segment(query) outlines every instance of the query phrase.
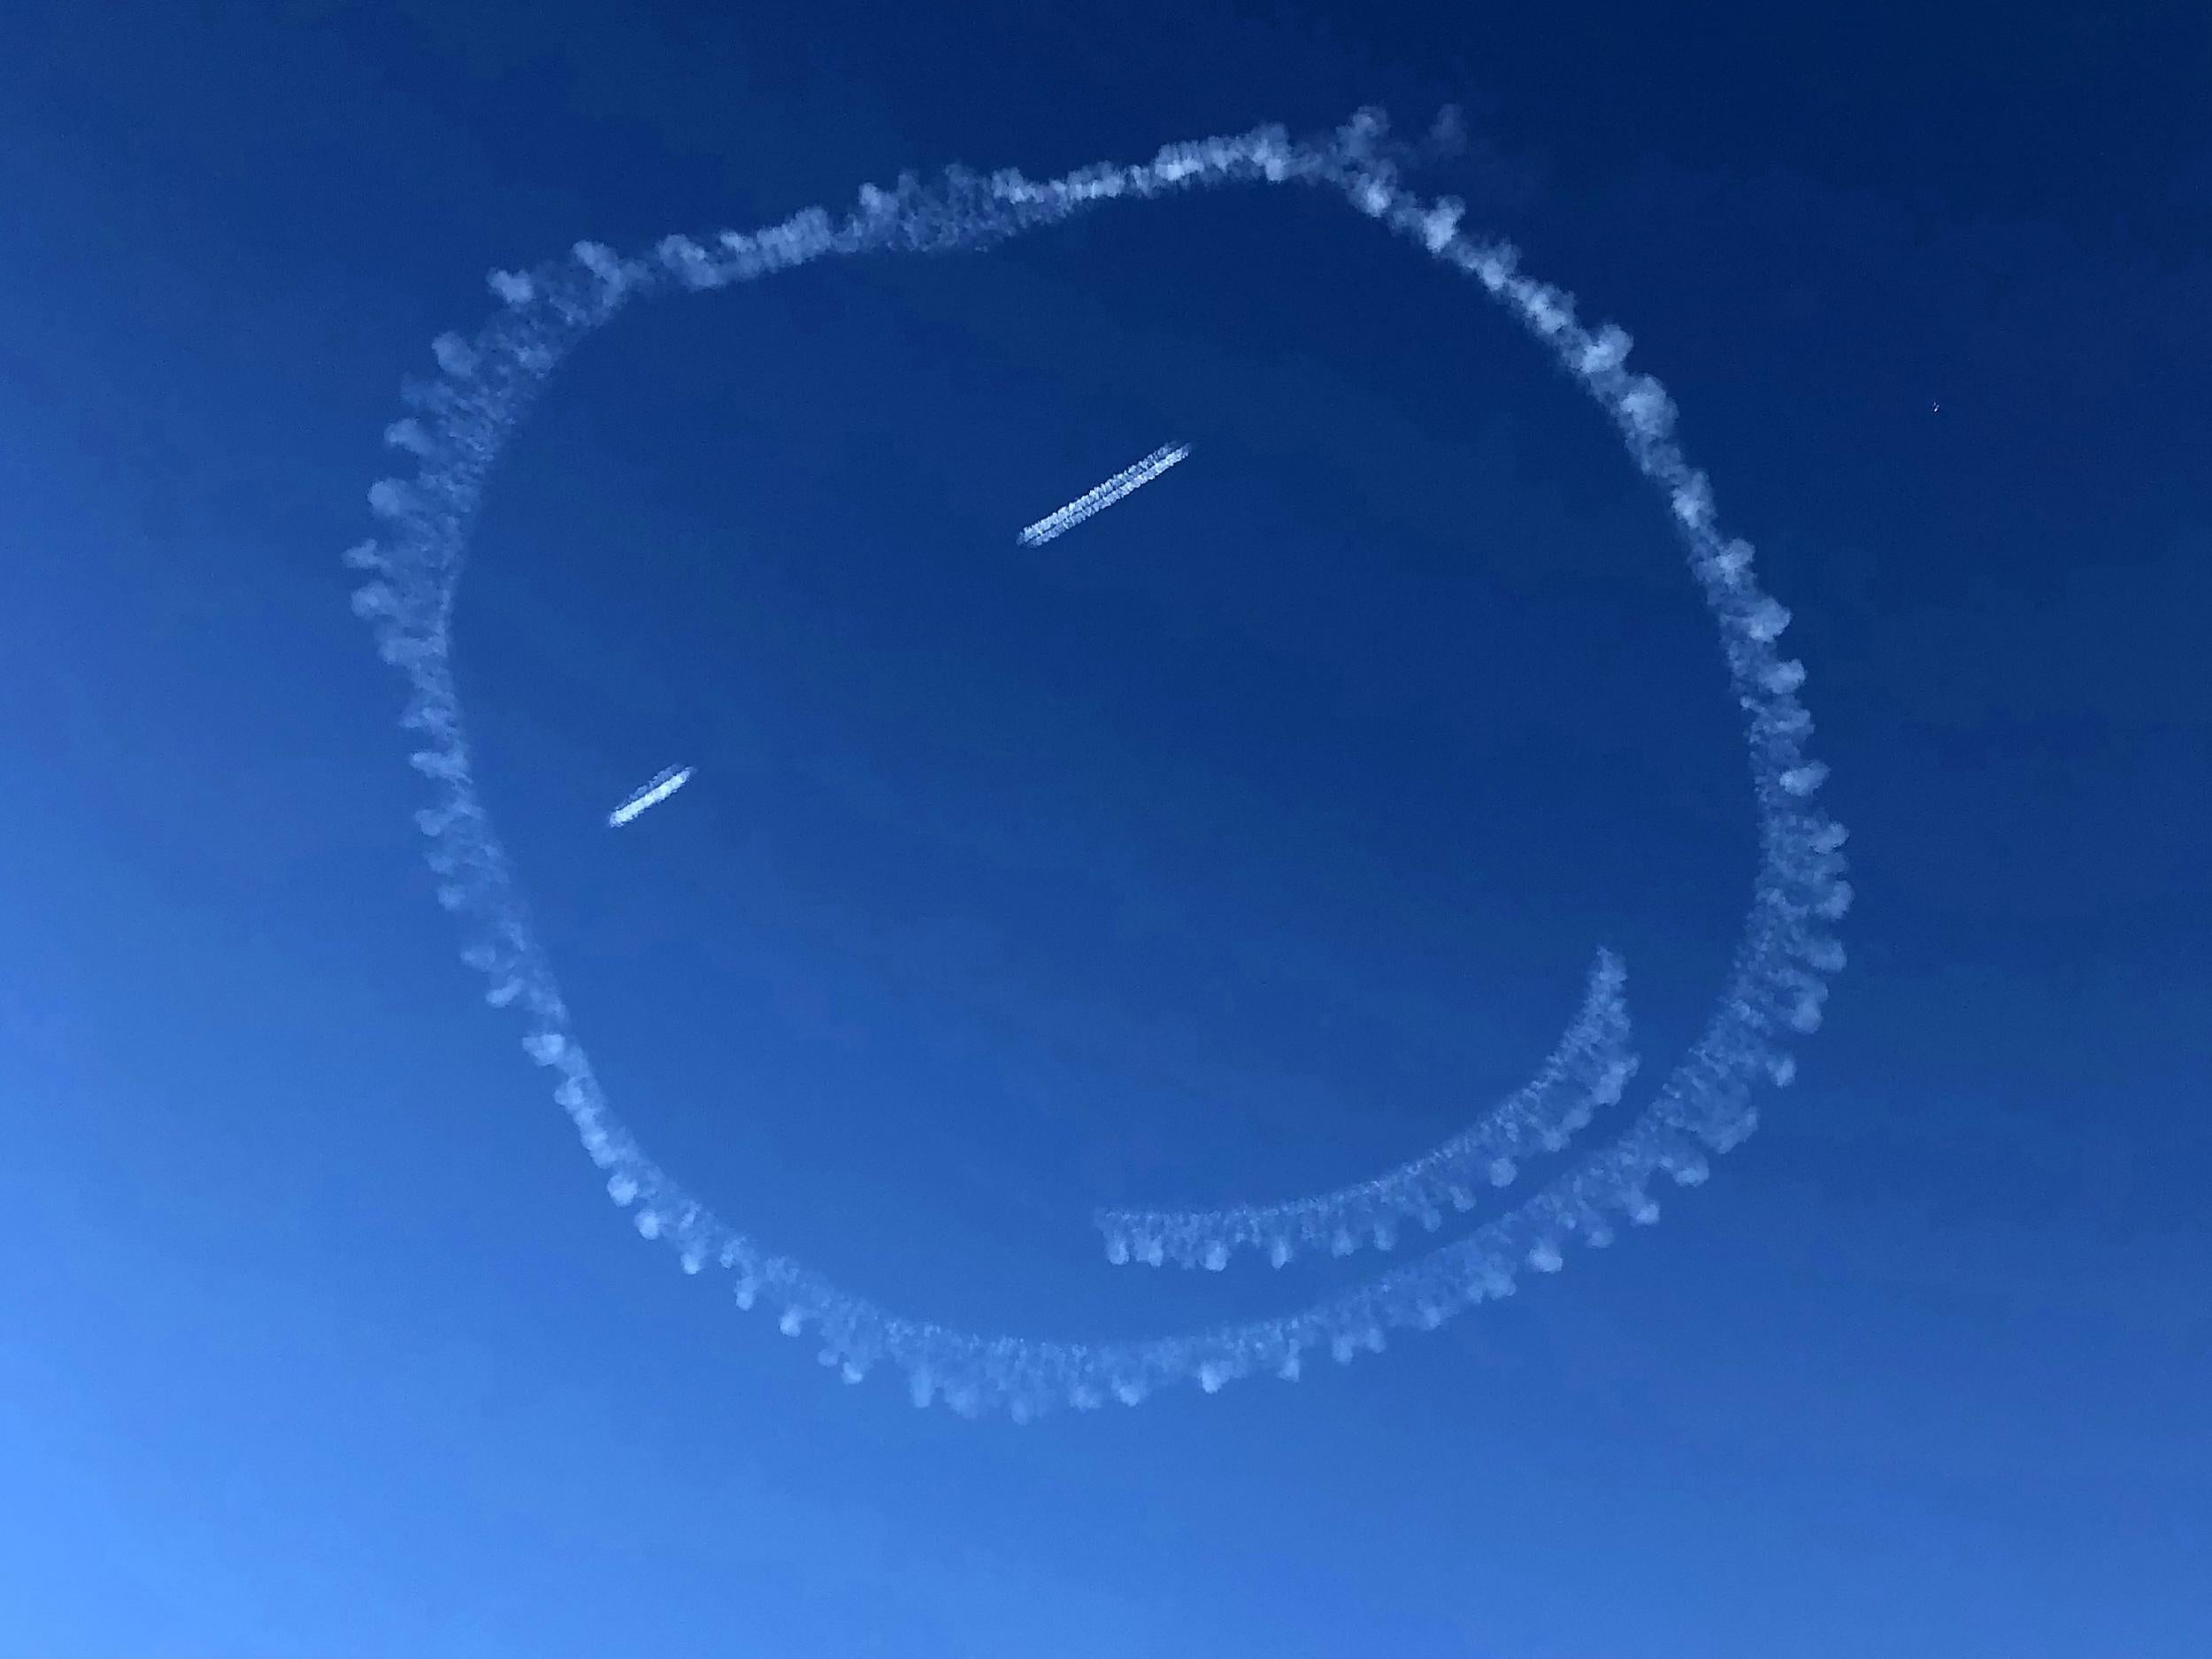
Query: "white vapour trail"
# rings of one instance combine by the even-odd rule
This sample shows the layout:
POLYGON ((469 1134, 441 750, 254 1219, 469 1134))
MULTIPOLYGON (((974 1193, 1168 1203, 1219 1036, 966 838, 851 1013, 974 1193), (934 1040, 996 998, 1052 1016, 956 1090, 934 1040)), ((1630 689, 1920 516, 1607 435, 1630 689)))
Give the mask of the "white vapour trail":
POLYGON ((636 790, 608 816, 609 827, 619 827, 629 823, 645 811, 664 802, 683 787, 693 775, 693 767, 666 768, 646 785, 636 790))
POLYGON ((1102 1210, 1093 1218, 1105 1237, 1108 1260, 1221 1270, 1238 1248, 1263 1248, 1275 1267, 1284 1266, 1296 1252, 1318 1248, 1343 1257, 1364 1247, 1394 1248, 1401 1225, 1410 1220, 1434 1233, 1449 1210, 1463 1213, 1474 1208, 1479 1192, 1512 1184, 1525 1158, 1563 1150, 1599 1107, 1617 1103, 1638 1064, 1628 1049, 1629 1023, 1624 995, 1624 967, 1611 952, 1600 951, 1578 1014, 1533 1079, 1463 1131, 1421 1156, 1369 1179, 1326 1193, 1278 1203, 1199 1211, 1102 1210))
POLYGON ((1190 447, 1186 443, 1162 447, 1134 465, 1123 470, 1062 508, 1022 530, 1018 539, 1023 545, 1041 546, 1099 513, 1155 479, 1190 455, 1190 447))
POLYGON ((468 342, 449 334, 434 342, 440 373, 407 389, 413 413, 388 429, 388 442, 417 457, 413 477, 378 481, 368 497, 385 530, 348 553, 349 564, 380 573, 353 602, 411 688, 402 724, 423 740, 410 761, 431 782, 436 802, 419 814, 444 903, 467 926, 464 960, 488 979, 488 1000, 521 1010, 526 1051, 556 1077, 553 1094, 642 1236, 670 1244, 687 1272, 726 1271, 741 1308, 768 1299, 785 1333, 813 1333, 822 1362, 854 1381, 879 1363, 903 1372, 914 1399, 1027 1419, 1055 1407, 1137 1402, 1164 1385, 1194 1381, 1209 1393, 1256 1373, 1296 1377, 1308 1354, 1324 1348, 1341 1362, 1381 1347, 1391 1328, 1432 1328, 1484 1301, 1511 1294, 1521 1271, 1556 1271, 1571 1244, 1609 1242, 1617 1219, 1655 1220, 1651 1186, 1663 1175, 1686 1187, 1707 1179, 1707 1154, 1733 1148, 1755 1125, 1755 1090, 1793 1077, 1793 1039, 1814 1029, 1843 954, 1830 926, 1849 905, 1840 828, 1814 803, 1826 768, 1806 751, 1812 725, 1797 695, 1805 671, 1775 649, 1791 615, 1756 584, 1750 546, 1719 531, 1709 485, 1673 442, 1674 406, 1656 380, 1625 367, 1631 341, 1618 327, 1580 324, 1571 296, 1521 273, 1511 245, 1461 233, 1456 201, 1424 202, 1401 187, 1379 118, 1365 111, 1326 142, 1292 142, 1279 127, 1165 147, 1148 165, 1091 167, 1052 181, 952 170, 936 188, 863 188, 857 209, 840 218, 812 208, 780 225, 703 242, 677 235, 639 258, 580 243, 571 260, 489 280, 504 309, 468 342), (1716 626, 1745 731, 1760 854, 1743 933, 1703 1033, 1619 1134, 1524 1202, 1455 1240, 1293 1315, 1149 1340, 1102 1344, 978 1335, 886 1310, 725 1224, 657 1164, 613 1111, 596 1079, 479 795, 451 666, 450 619, 475 508, 504 441, 569 349, 634 299, 664 292, 722 288, 833 255, 981 248, 1100 205, 1245 182, 1305 184, 1343 196, 1358 214, 1412 242, 1503 305, 1616 425, 1632 462, 1663 495, 1716 626))

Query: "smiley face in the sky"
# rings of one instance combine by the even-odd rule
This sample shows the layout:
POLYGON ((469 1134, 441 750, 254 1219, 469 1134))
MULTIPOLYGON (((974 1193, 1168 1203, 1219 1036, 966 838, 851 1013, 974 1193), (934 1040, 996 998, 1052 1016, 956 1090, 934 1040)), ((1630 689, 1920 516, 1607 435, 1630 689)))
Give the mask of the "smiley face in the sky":
MULTIPOLYGON (((403 722, 425 741, 411 758, 436 795, 419 817, 443 903, 465 922, 467 962, 485 976, 490 1002, 520 1012, 525 1050, 553 1076, 553 1094, 641 1235, 669 1244, 686 1273, 719 1276, 741 1307, 760 1306, 848 1380, 885 1365, 902 1372, 916 1401, 1028 1417, 1056 1406, 1138 1402, 1160 1386, 1191 1380, 1210 1393, 1247 1375, 1296 1376, 1307 1355, 1379 1349, 1391 1328, 1433 1328, 1481 1302, 1510 1293, 1522 1271, 1555 1271, 1574 1243, 1604 1244, 1619 1223, 1655 1220, 1659 1178, 1692 1185, 1753 1126, 1756 1090, 1791 1079, 1790 1041, 1817 1025, 1827 979, 1842 961, 1827 926, 1847 905, 1837 827, 1812 803, 1825 772, 1805 754, 1810 724, 1797 697, 1803 670, 1775 649, 1789 614, 1756 586, 1748 547, 1720 534, 1709 488, 1671 442, 1672 406, 1656 382, 1626 369, 1627 336, 1578 324, 1567 296, 1520 274, 1513 249, 1462 233, 1456 203, 1425 203, 1402 188, 1376 119, 1363 116, 1324 143, 1293 142, 1277 129, 1170 147, 1143 166, 1093 168, 1049 182, 955 172, 937 188, 864 189, 858 209, 841 219, 816 209, 778 226, 706 243, 673 236, 637 259, 587 243, 557 265, 491 279, 504 309, 472 341, 440 339, 440 379, 414 391, 415 411, 387 435, 420 459, 415 478, 379 483, 370 500, 388 527, 349 557, 380 575, 355 601, 412 692, 403 722), (730 288, 837 255, 980 247, 1077 216, 1235 183, 1302 183, 1348 204, 1347 234, 1393 232, 1502 303, 1611 418, 1636 468, 1658 488, 1721 641, 1747 746, 1760 852, 1752 905, 1715 1004, 1686 1052, 1640 1099, 1622 1100, 1633 1073, 1621 962, 1601 950, 1563 1039, 1529 1081, 1424 1156, 1294 1201, 1181 1211, 1115 1210, 1099 1215, 1110 1260, 1221 1267, 1240 1248, 1281 1263, 1308 1249, 1335 1256, 1419 1239, 1422 1248, 1293 1313, 1182 1334, 1098 1344, 982 1335, 891 1311, 731 1225, 644 1148, 611 1106, 492 822, 466 734, 452 653, 454 606, 478 502, 503 442, 570 347, 640 296, 730 288), (1439 1244, 1425 1236, 1517 1178, 1524 1159, 1561 1151, 1605 1109, 1619 1105, 1617 1130, 1524 1200, 1439 1244)), ((703 770, 686 803, 710 791, 703 770)))

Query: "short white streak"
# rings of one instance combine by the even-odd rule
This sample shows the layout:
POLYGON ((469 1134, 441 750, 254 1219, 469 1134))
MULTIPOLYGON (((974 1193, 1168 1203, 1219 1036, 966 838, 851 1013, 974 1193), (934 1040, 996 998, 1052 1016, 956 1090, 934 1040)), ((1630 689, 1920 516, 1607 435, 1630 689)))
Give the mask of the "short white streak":
POLYGON ((627 798, 610 814, 607 821, 610 827, 618 827, 629 823, 645 811, 664 802, 683 787, 693 775, 693 767, 667 768, 627 798))
POLYGON ((1019 533, 1018 541, 1028 547, 1042 545, 1101 512, 1156 478, 1188 456, 1191 449, 1187 443, 1162 447, 1133 466, 1128 467, 1019 533))
POLYGON ((1387 1330, 1429 1330, 1481 1302, 1512 1294, 1523 1271, 1556 1271, 1572 1244, 1603 1245, 1621 1221, 1654 1222, 1658 1179, 1692 1187, 1756 1124, 1755 1093, 1794 1076, 1793 1042, 1819 1025, 1828 980, 1844 964, 1832 926, 1850 904, 1839 827, 1816 803, 1826 770, 1807 752, 1812 723, 1798 696, 1803 668, 1774 648, 1789 614, 1757 586, 1752 548, 1719 530, 1711 488, 1673 441, 1673 403, 1655 380, 1625 366, 1631 342, 1618 327, 1578 323, 1572 296, 1522 274, 1516 248, 1460 230, 1460 204, 1420 199, 1401 187, 1380 117, 1365 111, 1325 141, 1294 142, 1277 127, 1167 146, 1148 165, 1093 166, 1049 181, 952 169, 938 187, 866 188, 847 214, 810 208, 776 226, 699 241, 675 235, 638 257, 582 242, 568 259, 490 279, 502 307, 471 342, 449 334, 434 344, 439 373, 406 388, 411 413, 389 434, 410 471, 368 491, 380 534, 347 551, 348 565, 375 574, 353 602, 408 689, 402 720, 434 799, 417 814, 443 902, 465 926, 464 961, 486 979, 485 999, 519 1016, 524 1049, 553 1076, 552 1095, 641 1235, 669 1247, 686 1272, 722 1272, 740 1309, 766 1304, 783 1333, 810 1335, 826 1367, 851 1381, 879 1363, 900 1371, 914 1401, 1028 1420, 1053 1408, 1138 1402, 1168 1384, 1195 1384, 1207 1394, 1253 1375, 1295 1379, 1315 1353, 1344 1362, 1383 1348, 1387 1330), (1615 1136, 1520 1204, 1453 1240, 1293 1313, 1196 1333, 1104 1343, 977 1334, 881 1308, 725 1223, 652 1159, 606 1100, 478 791, 452 663, 449 624, 477 503, 504 443, 568 350, 635 297, 726 288, 835 255, 983 248, 1115 201, 1140 202, 1237 183, 1312 185, 1417 247, 1498 303, 1606 416, 1666 510, 1715 625, 1746 740, 1759 856, 1743 931, 1702 1033, 1615 1136))

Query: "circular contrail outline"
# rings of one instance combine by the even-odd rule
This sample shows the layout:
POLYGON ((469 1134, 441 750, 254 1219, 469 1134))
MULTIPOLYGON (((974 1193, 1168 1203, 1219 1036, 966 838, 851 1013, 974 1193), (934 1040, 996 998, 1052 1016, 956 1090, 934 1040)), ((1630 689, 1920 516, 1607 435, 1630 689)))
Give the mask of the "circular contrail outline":
POLYGON ((1627 334, 1577 322, 1571 296, 1522 274, 1509 243, 1462 233, 1457 201, 1425 201, 1403 188, 1380 116, 1365 111, 1325 140, 1292 141, 1279 127, 1166 146, 1148 165, 1092 166, 1048 181, 953 168, 926 187, 910 176, 891 191, 867 186, 843 216, 817 207, 753 233, 669 238, 636 257, 588 242, 543 268, 488 278, 502 307, 472 340, 447 334, 433 343, 440 373, 405 388, 413 412, 387 429, 387 442, 417 458, 412 477, 380 480, 368 494, 381 532, 347 552, 347 563, 378 574, 353 600, 410 690, 402 725, 423 739, 410 762, 430 780, 436 799, 416 814, 443 905, 462 921, 465 961, 488 979, 488 1001, 521 1013, 525 1050, 556 1078, 553 1093, 641 1235, 672 1246, 687 1272, 726 1272, 740 1306, 771 1305, 787 1335, 812 1334, 824 1363, 854 1382, 879 1364, 903 1372, 915 1402, 1028 1419, 1056 1407, 1138 1402, 1165 1385, 1194 1381, 1210 1394, 1247 1375, 1296 1376, 1307 1353, 1325 1349, 1341 1362, 1383 1346, 1386 1330, 1433 1327, 1479 1302, 1510 1294, 1520 1271, 1556 1271, 1572 1243, 1609 1243, 1617 1218, 1656 1219, 1650 1187, 1662 1174, 1692 1186, 1755 1125, 1755 1092, 1793 1077, 1793 1040, 1817 1026, 1828 979, 1844 961, 1831 925, 1848 906, 1840 827, 1813 803, 1826 770, 1806 751, 1812 726, 1797 695, 1804 670, 1774 649, 1790 614, 1754 580, 1751 548, 1718 530, 1709 486, 1672 441, 1674 406, 1656 380, 1626 369, 1627 334), (1102 1344, 981 1335, 894 1314, 725 1225, 651 1159, 605 1101, 479 795, 451 667, 451 618, 474 514, 503 443, 570 348, 639 296, 727 288, 837 254, 976 250, 1101 206, 1240 183, 1315 185, 1471 280, 1509 311, 1613 420, 1635 465, 1661 492, 1717 629, 1745 728, 1761 849, 1750 911, 1714 1011, 1699 1038, 1618 1135, 1518 1206, 1456 1239, 1294 1314, 1189 1333, 1102 1344))

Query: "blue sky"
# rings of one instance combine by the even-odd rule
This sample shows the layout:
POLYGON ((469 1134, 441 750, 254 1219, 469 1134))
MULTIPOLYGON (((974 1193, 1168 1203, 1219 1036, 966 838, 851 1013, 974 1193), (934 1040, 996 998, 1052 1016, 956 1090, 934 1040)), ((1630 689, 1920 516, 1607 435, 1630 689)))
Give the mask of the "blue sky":
MULTIPOLYGON (((959 28, 820 4, 785 25, 645 7, 506 12, 299 4, 226 14, 29 7, 0 76, 0 502, 10 581, 0 1054, 7 1253, 0 1283, 0 1606, 22 1651, 51 1655, 665 1654, 2177 1655, 2203 1651, 2212 1241, 2204 1221, 2208 737, 2206 452, 2212 156, 2187 104, 2206 30, 2171 11, 1739 15, 1685 34, 1642 12, 975 9, 959 28), (381 428, 436 332, 479 319, 488 267, 768 219, 952 160, 1044 173, 1269 119, 1313 131, 1379 102, 1414 130, 1453 102, 1475 142, 1423 174, 1637 342, 1683 408, 1683 439, 1787 604, 1861 895, 1829 1021, 1754 1139, 1624 1247, 1371 1363, 1017 1431, 827 1384, 805 1356, 637 1247, 463 968, 418 856, 394 684, 343 602, 381 428)), ((1693 1031, 1738 926, 1752 856, 1740 763, 1709 632, 1660 518, 1594 411, 1471 293, 1317 201, 1151 208, 976 257, 841 265, 630 316, 578 355, 503 463, 462 600, 460 661, 488 795, 616 1103, 669 1164, 770 1239, 908 1310, 987 1326, 1113 1335, 1270 1310, 1331 1279, 1115 1274, 1082 1220, 1098 1202, 1217 1202, 1331 1184, 1409 1154, 1525 1074, 1564 1021, 1594 948, 1617 946, 1654 1066, 1693 1031), (1171 440, 1192 459, 1060 542, 1019 549, 1018 527, 1171 440), (683 795, 613 836, 605 810, 679 760, 700 768, 683 795)))

